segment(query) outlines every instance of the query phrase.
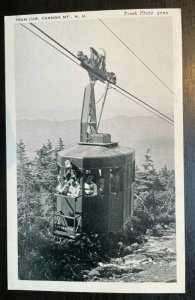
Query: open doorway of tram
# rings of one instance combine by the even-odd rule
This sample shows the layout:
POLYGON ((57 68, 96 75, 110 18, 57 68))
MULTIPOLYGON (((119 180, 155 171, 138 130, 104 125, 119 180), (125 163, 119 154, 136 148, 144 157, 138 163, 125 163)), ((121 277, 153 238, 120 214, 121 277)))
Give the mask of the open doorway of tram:
POLYGON ((56 206, 57 211, 54 215, 54 234, 61 236, 75 237, 81 232, 82 226, 82 202, 83 196, 87 198, 102 196, 105 194, 105 173, 104 169, 86 170, 83 172, 72 162, 66 159, 64 167, 58 167, 57 185, 56 189, 57 207, 56 206))

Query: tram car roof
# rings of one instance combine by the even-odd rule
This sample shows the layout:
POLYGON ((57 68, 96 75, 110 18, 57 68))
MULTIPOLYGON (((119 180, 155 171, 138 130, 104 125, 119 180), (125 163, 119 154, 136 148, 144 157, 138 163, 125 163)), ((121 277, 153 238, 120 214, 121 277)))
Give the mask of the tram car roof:
POLYGON ((65 159, 69 159, 73 160, 78 167, 86 169, 89 168, 99 168, 112 167, 122 165, 134 161, 134 150, 130 148, 120 145, 112 147, 108 147, 87 145, 81 145, 77 144, 77 145, 69 147, 59 152, 58 153, 58 163, 61 167, 65 165, 65 159))

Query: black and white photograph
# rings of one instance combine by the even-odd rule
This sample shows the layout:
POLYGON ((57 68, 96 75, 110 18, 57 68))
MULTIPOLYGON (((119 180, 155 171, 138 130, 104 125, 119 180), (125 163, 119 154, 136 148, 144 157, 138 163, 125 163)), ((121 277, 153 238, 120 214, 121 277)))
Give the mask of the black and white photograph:
POLYGON ((49 14, 5 17, 6 100, 7 128, 7 207, 8 229, 8 289, 31 290, 130 293, 142 292, 185 293, 183 165, 182 58, 181 25, 181 15, 179 9, 147 9, 49 14))

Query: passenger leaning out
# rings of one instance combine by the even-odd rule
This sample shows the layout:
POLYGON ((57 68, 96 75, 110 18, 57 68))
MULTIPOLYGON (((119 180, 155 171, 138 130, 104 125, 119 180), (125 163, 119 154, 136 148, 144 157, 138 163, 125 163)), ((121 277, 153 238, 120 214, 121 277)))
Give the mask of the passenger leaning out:
POLYGON ((57 189, 57 193, 67 195, 67 194, 69 190, 69 188, 71 184, 71 175, 72 174, 68 173, 65 178, 65 179, 64 181, 62 177, 58 178, 59 183, 56 189, 57 189))
POLYGON ((77 180, 75 176, 72 176, 71 181, 71 185, 69 187, 68 193, 67 195, 72 197, 75 198, 79 196, 81 188, 80 185, 77 180))

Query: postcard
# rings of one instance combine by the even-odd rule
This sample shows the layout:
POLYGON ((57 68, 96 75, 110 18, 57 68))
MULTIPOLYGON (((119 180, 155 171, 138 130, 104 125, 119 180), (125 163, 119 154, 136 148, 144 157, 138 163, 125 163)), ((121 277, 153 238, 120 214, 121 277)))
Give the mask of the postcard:
POLYGON ((7 169, 8 288, 19 290, 124 293, 185 293, 184 198, 182 64, 181 9, 142 9, 132 10, 94 11, 14 16, 5 17, 6 111, 7 169))

